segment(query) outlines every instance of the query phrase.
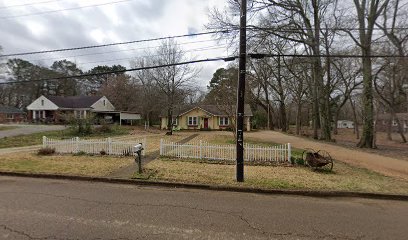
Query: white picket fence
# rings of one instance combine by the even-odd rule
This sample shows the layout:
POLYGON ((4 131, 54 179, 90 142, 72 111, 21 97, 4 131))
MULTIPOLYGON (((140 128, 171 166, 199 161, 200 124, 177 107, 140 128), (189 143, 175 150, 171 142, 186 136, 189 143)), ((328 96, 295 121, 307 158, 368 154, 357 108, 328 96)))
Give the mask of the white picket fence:
MULTIPOLYGON (((180 158, 200 159, 215 160, 222 160, 231 161, 236 160, 236 145, 216 145, 201 141, 193 143, 182 144, 166 141, 161 138, 160 147, 160 156, 180 158)), ((275 146, 263 146, 248 144, 244 144, 244 160, 251 162, 290 163, 291 155, 291 144, 286 144, 275 146)))
POLYGON ((102 139, 92 139, 84 140, 77 137, 70 139, 59 140, 55 139, 48 138, 45 136, 43 136, 43 147, 54 148, 57 153, 75 153, 84 152, 88 154, 101 154, 102 151, 109 155, 127 156, 129 155, 134 156, 135 154, 133 151, 134 146, 139 143, 143 144, 144 151, 142 151, 142 155, 145 155, 146 149, 147 149, 146 138, 132 140, 132 142, 127 142, 115 141, 110 138, 102 139))

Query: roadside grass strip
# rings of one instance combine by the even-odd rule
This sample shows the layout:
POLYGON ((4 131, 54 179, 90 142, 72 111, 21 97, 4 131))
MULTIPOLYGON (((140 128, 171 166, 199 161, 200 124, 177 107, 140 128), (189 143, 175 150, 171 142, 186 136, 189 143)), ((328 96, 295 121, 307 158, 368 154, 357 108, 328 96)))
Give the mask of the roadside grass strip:
POLYGON ((61 174, 66 175, 94 176, 98 176, 100 177, 105 176, 114 171, 130 164, 134 161, 134 157, 118 157, 79 155, 75 156, 71 155, 62 155, 40 156, 35 153, 18 153, 16 154, 2 155, 0 159, 0 171, 13 172, 36 173, 61 174))
POLYGON ((322 190, 349 191, 379 193, 408 194, 408 182, 381 175, 365 169, 353 167, 340 162, 336 162, 336 167, 333 172, 327 172, 313 171, 309 168, 300 166, 295 167, 279 166, 263 166, 245 165, 245 183, 239 183, 235 181, 235 164, 201 162, 194 160, 158 159, 151 162, 145 166, 144 173, 140 176, 136 174, 135 178, 144 178, 150 181, 165 181, 183 183, 193 183, 248 187, 270 189, 322 190))

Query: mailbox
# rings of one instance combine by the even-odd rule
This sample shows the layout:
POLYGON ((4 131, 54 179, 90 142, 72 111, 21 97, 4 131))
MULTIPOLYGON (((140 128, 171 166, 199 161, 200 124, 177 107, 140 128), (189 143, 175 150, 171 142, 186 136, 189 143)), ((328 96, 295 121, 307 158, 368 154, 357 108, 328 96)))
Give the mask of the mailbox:
POLYGON ((134 146, 134 153, 141 153, 142 149, 143 151, 143 147, 142 143, 140 143, 134 146))
POLYGON ((134 146, 134 153, 138 154, 137 155, 137 157, 135 159, 136 163, 137 161, 138 169, 138 173, 141 174, 142 172, 142 164, 141 160, 142 150, 144 150, 143 145, 144 144, 140 143, 134 146))

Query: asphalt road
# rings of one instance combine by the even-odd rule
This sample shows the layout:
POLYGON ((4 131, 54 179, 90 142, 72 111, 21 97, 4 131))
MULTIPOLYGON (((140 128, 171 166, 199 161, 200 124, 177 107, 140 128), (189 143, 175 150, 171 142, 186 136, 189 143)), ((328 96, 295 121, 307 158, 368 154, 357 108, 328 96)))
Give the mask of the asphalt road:
POLYGON ((49 131, 58 130, 62 130, 66 128, 65 126, 61 125, 29 125, 18 124, 14 125, 2 125, 5 126, 14 126, 18 127, 14 129, 0 131, 0 139, 5 137, 9 137, 21 135, 25 135, 35 133, 49 131))
POLYGON ((0 176, 0 239, 406 239, 408 232, 407 224, 408 214, 408 202, 356 199, 326 199, 302 197, 225 192, 164 188, 100 183, 9 177, 0 176))

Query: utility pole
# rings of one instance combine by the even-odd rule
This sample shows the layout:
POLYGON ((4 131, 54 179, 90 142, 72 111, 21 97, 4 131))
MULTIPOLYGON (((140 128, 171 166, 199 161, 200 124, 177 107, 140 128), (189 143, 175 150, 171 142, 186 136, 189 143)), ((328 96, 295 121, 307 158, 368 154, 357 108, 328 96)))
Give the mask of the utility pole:
POLYGON ((238 182, 244 182, 244 140, 243 136, 244 118, 244 107, 246 68, 246 34, 247 12, 247 0, 241 0, 240 28, 239 55, 239 74, 237 94, 237 112, 236 116, 237 120, 236 147, 236 178, 238 182))

